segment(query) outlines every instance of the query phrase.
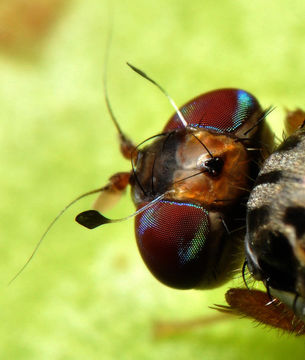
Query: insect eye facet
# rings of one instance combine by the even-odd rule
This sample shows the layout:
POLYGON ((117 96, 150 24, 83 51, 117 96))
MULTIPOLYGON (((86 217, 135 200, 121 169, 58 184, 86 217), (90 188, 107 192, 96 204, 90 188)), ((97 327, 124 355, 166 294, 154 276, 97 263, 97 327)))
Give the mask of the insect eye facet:
MULTIPOLYGON (((227 88, 214 90, 196 97, 180 108, 182 114, 189 125, 196 127, 200 127, 218 131, 219 132, 234 132, 245 124, 256 112, 260 107, 256 99, 249 93, 240 89, 227 88)), ((180 123, 177 113, 171 117, 164 130, 169 131, 174 129, 181 128, 181 121, 180 123)))
POLYGON ((162 200, 141 213, 136 218, 135 224, 137 243, 142 257, 147 266, 157 279, 169 286, 182 289, 193 288, 199 283, 205 270, 205 260, 208 255, 206 249, 209 236, 210 228, 208 213, 205 209, 196 205, 162 200))

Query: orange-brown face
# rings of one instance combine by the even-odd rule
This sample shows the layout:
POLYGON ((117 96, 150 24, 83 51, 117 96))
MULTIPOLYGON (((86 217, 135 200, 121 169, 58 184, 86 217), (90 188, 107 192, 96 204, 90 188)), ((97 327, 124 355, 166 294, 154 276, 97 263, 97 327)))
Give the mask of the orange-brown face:
POLYGON ((177 168, 173 177, 173 197, 178 198, 182 201, 193 200, 201 205, 216 206, 225 206, 233 203, 247 192, 249 185, 249 181, 247 175, 249 172, 249 155, 243 145, 235 139, 225 135, 221 135, 202 130, 197 130, 194 132, 186 134, 184 141, 179 146, 176 153, 177 168), (219 158, 222 163, 215 174, 209 172, 209 161, 214 158, 219 158))
POLYGON ((189 129, 187 130, 177 130, 154 141, 154 143, 143 150, 140 150, 134 162, 137 175, 137 181, 133 190, 134 200, 136 204, 142 201, 148 201, 161 194, 166 193, 166 199, 184 202, 190 202, 204 207, 215 208, 226 207, 240 201, 240 198, 249 192, 250 184, 249 178, 251 158, 244 145, 234 137, 200 129, 189 129), (141 183, 141 189, 137 184, 141 183))

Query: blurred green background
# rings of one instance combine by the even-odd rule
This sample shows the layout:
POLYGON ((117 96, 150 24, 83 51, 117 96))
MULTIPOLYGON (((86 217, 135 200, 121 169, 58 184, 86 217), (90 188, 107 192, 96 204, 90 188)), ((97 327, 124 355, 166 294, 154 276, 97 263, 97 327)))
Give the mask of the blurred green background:
MULTIPOLYGON (((4 13, 5 22, 18 40, 7 43, 0 35, 0 107, 1 121, 0 144, 1 170, 0 235, 1 257, 0 285, 0 359, 75 359, 258 359, 304 359, 305 349, 304 338, 297 338, 256 324, 246 319, 231 319, 159 339, 153 337, 153 324, 158 320, 171 321, 195 319, 216 314, 207 307, 216 303, 223 304, 225 289, 242 284, 240 278, 218 290, 208 291, 176 291, 159 284, 147 271, 137 251, 131 221, 90 231, 75 224, 74 215, 90 207, 92 198, 82 201, 67 212, 48 235, 36 256, 21 276, 8 288, 7 283, 29 256, 42 233, 58 211, 77 195, 105 184, 108 177, 117 171, 130 169, 129 163, 120 157, 115 130, 106 111, 102 90, 104 56, 109 22, 108 2, 97 0, 79 1, 71 0, 56 12, 61 2, 53 1, 55 17, 46 18, 47 33, 25 37, 27 22, 18 30, 18 18, 4 13)), ((289 2, 281 0, 271 2, 232 0, 155 1, 119 0, 112 5, 114 16, 114 29, 108 78, 111 102, 123 129, 137 142, 159 132, 173 111, 166 99, 157 89, 134 73, 125 64, 126 60, 141 68, 164 86, 179 105, 199 94, 214 88, 233 86, 245 89, 256 95, 263 107, 274 105, 277 109, 268 117, 280 136, 284 108, 304 107, 305 24, 304 19, 305 4, 303 0, 289 2)), ((132 213, 133 207, 127 195, 122 204, 111 212, 112 216, 119 217, 132 213)), ((13 7, 16 1, 5 0, 13 7)))

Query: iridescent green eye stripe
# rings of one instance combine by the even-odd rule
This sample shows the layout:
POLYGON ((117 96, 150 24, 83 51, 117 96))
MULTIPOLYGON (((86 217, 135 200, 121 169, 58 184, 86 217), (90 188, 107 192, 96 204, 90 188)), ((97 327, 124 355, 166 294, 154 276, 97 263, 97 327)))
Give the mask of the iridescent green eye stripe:
POLYGON ((248 113, 250 108, 251 110, 254 104, 252 96, 250 94, 243 90, 238 90, 237 93, 237 105, 236 110, 234 115, 233 113, 232 119, 233 124, 232 128, 228 129, 228 131, 233 131, 241 125, 244 121, 245 117, 247 117, 248 113))

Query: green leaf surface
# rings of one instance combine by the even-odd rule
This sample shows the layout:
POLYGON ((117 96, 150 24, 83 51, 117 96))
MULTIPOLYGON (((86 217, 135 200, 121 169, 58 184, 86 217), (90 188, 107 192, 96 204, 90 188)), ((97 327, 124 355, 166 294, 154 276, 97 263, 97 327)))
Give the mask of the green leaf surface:
MULTIPOLYGON (((218 315, 207 306, 224 303, 224 293, 228 287, 242 285, 239 273, 233 283, 213 291, 179 291, 166 288, 149 274, 138 253, 134 238, 132 221, 105 226, 91 231, 80 226, 73 220, 76 214, 90 208, 93 198, 80 201, 63 216, 49 233, 35 257, 23 273, 8 287, 9 281, 28 258, 46 227, 64 206, 80 194, 103 185, 114 172, 129 170, 130 164, 120 156, 115 129, 109 118, 103 98, 103 70, 107 36, 111 22, 109 8, 113 8, 113 33, 108 72, 109 94, 116 115, 122 127, 137 143, 160 131, 173 111, 166 98, 154 87, 129 69, 125 63, 129 61, 161 84, 180 105, 199 94, 219 87, 239 87, 256 95, 263 107, 276 106, 269 119, 280 137, 284 108, 304 107, 304 86, 305 40, 304 1, 244 1, 238 0, 194 1, 118 1, 111 5, 99 0, 71 1, 45 39, 33 50, 17 55, 0 50, 0 113, 1 121, 0 144, 1 177, 0 228, 1 266, 0 277, 0 359, 11 360, 150 359, 304 359, 305 349, 304 338, 291 336, 256 324, 246 319, 226 319, 161 338, 154 338, 153 327, 156 321, 181 321, 218 315)), ((122 217, 134 212, 128 193, 120 205, 110 212, 110 217, 122 217)))

